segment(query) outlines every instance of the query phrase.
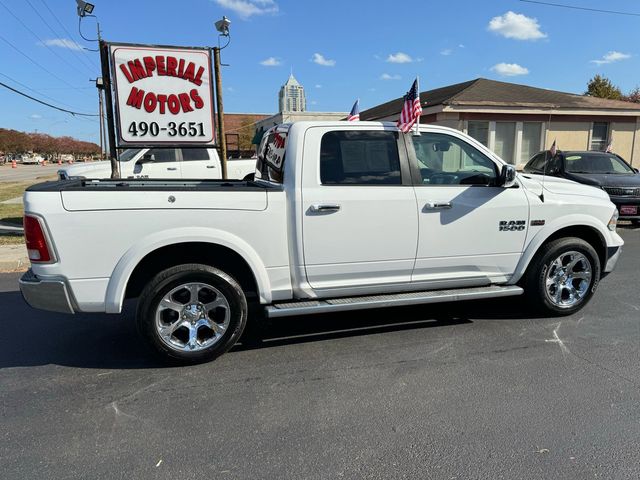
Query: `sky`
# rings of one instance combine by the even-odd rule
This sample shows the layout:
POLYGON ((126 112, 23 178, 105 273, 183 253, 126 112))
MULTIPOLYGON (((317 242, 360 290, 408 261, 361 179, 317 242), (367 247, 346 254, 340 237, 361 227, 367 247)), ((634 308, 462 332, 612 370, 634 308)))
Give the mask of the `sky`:
MULTIPOLYGON (((219 41, 213 23, 225 14, 231 21, 231 43, 222 51, 224 104, 225 112, 275 114, 278 91, 291 72, 305 88, 308 111, 348 111, 358 97, 361 111, 403 95, 419 75, 421 91, 481 77, 582 94, 589 79, 598 73, 608 77, 625 92, 640 84, 640 48, 637 41, 640 24, 640 3, 627 0, 556 0, 548 2, 633 13, 637 16, 575 10, 516 0, 414 0, 410 2, 365 0, 95 0, 95 11, 104 39, 116 42, 213 47, 219 41)), ((79 112, 98 113, 97 91, 90 80, 99 75, 99 54, 82 48, 96 48, 96 43, 80 38, 74 0, 0 0, 0 81, 50 103, 79 112)), ((0 127, 62 135, 98 142, 98 118, 79 118, 44 107, 0 87, 0 127)), ((86 17, 81 24, 84 36, 92 40, 96 34, 96 19, 86 17)))

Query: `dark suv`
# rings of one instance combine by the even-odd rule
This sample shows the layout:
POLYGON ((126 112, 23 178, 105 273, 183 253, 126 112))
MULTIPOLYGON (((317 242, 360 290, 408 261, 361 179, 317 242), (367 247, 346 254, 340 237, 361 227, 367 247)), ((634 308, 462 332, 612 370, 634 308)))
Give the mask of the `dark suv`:
POLYGON ((523 170, 524 173, 555 176, 561 177, 584 184, 601 188, 608 193, 613 203, 617 206, 621 220, 631 220, 635 224, 640 223, 640 175, 637 169, 632 168, 626 161, 616 154, 594 151, 558 151, 554 157, 550 159, 550 151, 545 151, 537 154, 527 163, 523 170))

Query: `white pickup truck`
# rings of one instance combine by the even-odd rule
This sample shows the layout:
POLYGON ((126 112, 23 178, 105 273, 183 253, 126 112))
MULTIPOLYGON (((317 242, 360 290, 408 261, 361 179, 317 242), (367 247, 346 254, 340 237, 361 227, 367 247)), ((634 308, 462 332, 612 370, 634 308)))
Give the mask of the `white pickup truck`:
POLYGON ((562 179, 521 174, 475 140, 458 131, 438 126, 420 126, 420 136, 400 133, 394 124, 373 122, 301 122, 272 128, 262 140, 253 181, 221 181, 71 180, 30 186, 24 196, 26 241, 33 268, 19 280, 23 296, 32 307, 61 312, 121 312, 125 298, 138 298, 137 321, 142 336, 161 354, 190 363, 211 359, 229 349, 239 339, 251 311, 258 322, 262 313, 272 317, 508 296, 524 294, 531 305, 549 314, 571 314, 589 302, 601 278, 615 267, 624 241, 616 232, 617 211, 604 191, 562 179))
MULTIPOLYGON (((144 148, 142 149, 127 149, 120 154, 119 161, 120 178, 125 179, 143 178, 148 179, 221 179, 221 165, 217 150, 210 148, 160 148, 152 149, 144 148)), ((111 177, 111 165, 109 161, 99 161, 73 165, 66 165, 57 171, 60 180, 77 179, 98 179, 111 177)), ((255 165, 255 160, 247 159, 227 160, 227 178, 234 179, 247 179, 254 173, 255 165)))

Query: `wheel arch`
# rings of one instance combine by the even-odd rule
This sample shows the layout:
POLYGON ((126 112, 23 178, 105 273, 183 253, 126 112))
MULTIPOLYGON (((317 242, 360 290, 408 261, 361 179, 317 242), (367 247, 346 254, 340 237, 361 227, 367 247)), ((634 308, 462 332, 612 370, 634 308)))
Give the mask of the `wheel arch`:
POLYGON ((604 270, 607 260, 607 244, 605 234, 598 226, 590 222, 582 222, 546 229, 536 235, 525 250, 514 275, 510 280, 508 284, 514 284, 520 281, 526 272, 529 266, 542 247, 550 242, 560 238, 574 237, 582 239, 591 245, 597 252, 602 272, 604 270))
POLYGON ((175 265, 186 263, 201 263, 218 268, 233 276, 247 292, 255 294, 260 303, 271 303, 271 292, 267 271, 256 252, 243 240, 226 232, 201 229, 197 232, 188 232, 184 230, 173 232, 166 232, 147 238, 128 250, 115 267, 108 284, 105 301, 107 313, 119 313, 125 298, 135 297, 141 292, 145 282, 158 272, 175 265))

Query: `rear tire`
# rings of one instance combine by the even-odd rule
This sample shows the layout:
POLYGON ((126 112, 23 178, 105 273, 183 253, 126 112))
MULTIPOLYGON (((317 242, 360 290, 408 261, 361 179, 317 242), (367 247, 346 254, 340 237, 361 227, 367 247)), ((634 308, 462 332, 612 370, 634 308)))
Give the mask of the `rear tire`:
POLYGON ((597 288, 601 274, 600 260, 594 248, 584 240, 577 238, 570 237, 555 240, 543 245, 532 261, 527 270, 523 283, 525 294, 530 305, 541 313, 556 316, 563 316, 570 315, 580 310, 589 302, 597 288))
POLYGON ((241 336, 247 321, 247 302, 244 292, 236 280, 224 272, 211 266, 199 264, 184 264, 169 268, 155 275, 141 293, 137 310, 137 324, 140 334, 153 349, 165 358, 184 363, 197 363, 212 360, 229 350, 241 336))

